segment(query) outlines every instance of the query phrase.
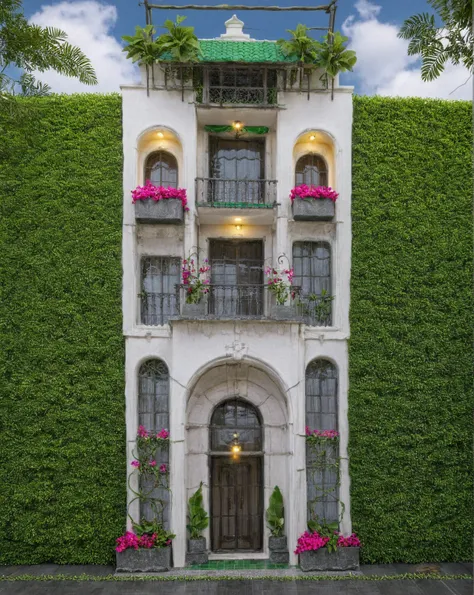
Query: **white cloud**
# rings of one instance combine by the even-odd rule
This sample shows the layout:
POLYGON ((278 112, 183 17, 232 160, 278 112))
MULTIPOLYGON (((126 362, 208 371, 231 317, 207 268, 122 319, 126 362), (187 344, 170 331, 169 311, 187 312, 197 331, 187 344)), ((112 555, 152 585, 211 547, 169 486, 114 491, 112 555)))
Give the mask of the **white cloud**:
POLYGON ((469 83, 454 91, 468 79, 469 73, 465 67, 448 64, 443 74, 433 82, 428 83, 422 82, 419 59, 407 55, 408 41, 398 38, 399 27, 393 24, 382 22, 378 17, 381 7, 366 0, 359 0, 355 5, 358 15, 352 15, 345 20, 342 26, 343 33, 351 38, 350 48, 356 51, 358 60, 353 72, 358 81, 362 93, 395 96, 411 96, 453 99, 472 99, 472 84, 469 83))
POLYGON ((358 0, 355 5, 356 10, 358 11, 361 18, 366 19, 375 18, 379 13, 381 9, 381 6, 373 4, 367 0, 358 0))
POLYGON ((49 84, 54 92, 66 93, 81 92, 104 92, 119 91, 119 85, 134 82, 138 79, 137 69, 126 58, 120 43, 111 33, 117 19, 117 10, 115 6, 104 4, 94 0, 83 0, 75 2, 64 1, 54 5, 43 5, 40 10, 31 17, 30 21, 42 26, 51 26, 59 28, 66 32, 70 43, 79 47, 91 61, 96 73, 99 83, 95 86, 84 85, 76 79, 63 76, 53 71, 49 71, 42 73, 36 73, 39 79, 49 84))

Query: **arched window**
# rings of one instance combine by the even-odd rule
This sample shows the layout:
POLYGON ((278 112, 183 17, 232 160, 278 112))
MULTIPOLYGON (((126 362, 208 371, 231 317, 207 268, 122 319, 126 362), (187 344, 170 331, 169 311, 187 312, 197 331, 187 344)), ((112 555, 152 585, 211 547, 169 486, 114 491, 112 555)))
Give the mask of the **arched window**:
POLYGON ((296 186, 304 184, 311 186, 328 186, 328 169, 325 160, 319 155, 314 153, 310 153, 299 158, 296 164, 295 171, 295 184, 296 186))
POLYGON ((169 376, 168 369, 165 363, 157 359, 145 361, 140 368, 139 375, 138 404, 139 424, 144 426, 148 431, 157 432, 163 428, 169 429, 169 376))
MULTIPOLYGON (((308 520, 314 519, 320 522, 330 523, 338 520, 338 489, 339 485, 338 455, 339 451, 337 442, 329 442, 323 446, 307 446, 306 455, 308 520)), ((338 430, 338 375, 336 367, 329 361, 322 359, 312 361, 307 367, 305 392, 306 396, 306 426, 310 431, 319 430, 338 430)))
POLYGON ((176 158, 171 154, 167 152, 159 150, 148 155, 145 165, 145 180, 149 180, 156 186, 160 186, 177 188, 178 184, 178 166, 176 158))
MULTIPOLYGON (((169 429, 169 373, 166 364, 157 358, 144 362, 140 368, 138 376, 138 422, 150 433, 157 433, 162 429, 169 429)), ((152 477, 140 475, 140 490, 143 496, 140 502, 140 519, 144 518, 149 521, 157 520, 169 528, 169 511, 170 491, 164 487, 156 487, 152 477)), ((169 462, 169 451, 166 447, 156 451, 155 459, 158 467, 164 464, 168 466, 169 462)))
POLYGON ((293 259, 294 277, 293 284, 299 288, 302 314, 307 324, 315 326, 330 326, 332 319, 332 292, 331 269, 331 248, 329 242, 294 242, 293 247, 293 259))

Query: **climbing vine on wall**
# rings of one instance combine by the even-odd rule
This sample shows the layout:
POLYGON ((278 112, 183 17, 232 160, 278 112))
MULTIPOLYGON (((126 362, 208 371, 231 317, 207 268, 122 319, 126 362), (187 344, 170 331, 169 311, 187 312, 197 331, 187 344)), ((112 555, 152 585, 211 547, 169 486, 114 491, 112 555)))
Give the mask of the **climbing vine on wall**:
POLYGON ((129 475, 128 484, 133 497, 129 503, 129 517, 133 522, 137 522, 130 514, 130 509, 138 499, 141 518, 163 526, 167 523, 166 514, 170 499, 162 496, 164 491, 170 493, 169 476, 169 464, 161 461, 164 459, 169 460, 169 433, 165 428, 155 434, 148 431, 143 426, 139 426, 137 435, 136 446, 133 453, 134 459, 130 464, 134 469, 129 475), (132 486, 134 476, 138 476, 137 487, 132 486))

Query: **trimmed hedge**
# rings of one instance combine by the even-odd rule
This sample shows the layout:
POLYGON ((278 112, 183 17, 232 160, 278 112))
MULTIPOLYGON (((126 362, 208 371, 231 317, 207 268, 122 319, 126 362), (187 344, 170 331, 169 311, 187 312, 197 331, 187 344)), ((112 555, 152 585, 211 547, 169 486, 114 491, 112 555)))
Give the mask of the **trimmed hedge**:
POLYGON ((363 541, 363 562, 465 561, 472 559, 472 356, 472 141, 471 104, 467 102, 356 97, 354 101, 353 158, 353 231, 349 363, 350 390, 349 399, 351 506, 353 525, 363 541))
POLYGON ((0 285, 3 294, 0 303, 0 395, 2 460, 0 467, 0 563, 27 564, 44 562, 69 563, 107 563, 113 559, 115 538, 124 531, 126 508, 125 418, 124 409, 124 358, 121 305, 122 150, 121 139, 121 96, 73 95, 23 101, 21 114, 1 114, 2 133, 0 179, 2 197, 0 209, 0 285))

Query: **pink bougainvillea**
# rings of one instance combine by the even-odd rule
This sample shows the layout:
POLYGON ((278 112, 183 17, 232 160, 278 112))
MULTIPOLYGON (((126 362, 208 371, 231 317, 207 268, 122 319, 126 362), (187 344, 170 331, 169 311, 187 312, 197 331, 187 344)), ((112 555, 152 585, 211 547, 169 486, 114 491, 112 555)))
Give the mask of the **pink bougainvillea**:
POLYGON ((293 188, 290 193, 290 198, 292 203, 296 198, 302 199, 306 198, 321 199, 329 199, 333 201, 336 201, 339 195, 339 194, 330 187, 320 186, 310 186, 303 184, 293 188))
POLYGON ((187 204, 187 198, 185 189, 176 188, 159 186, 155 186, 147 179, 145 186, 137 186, 137 188, 131 192, 132 194, 132 204, 140 200, 145 200, 150 199, 156 201, 168 199, 180 199, 185 211, 189 211, 187 204))
POLYGON ((169 433, 166 429, 162 429, 156 436, 157 439, 166 440, 169 438, 169 433))
POLYGON ((337 546, 340 547, 360 547, 361 545, 360 541, 356 534, 354 533, 349 536, 350 537, 345 537, 341 535, 338 539, 337 546))
POLYGON ((122 552, 127 549, 130 548, 137 550, 140 548, 150 549, 156 545, 156 541, 157 535, 154 533, 151 535, 146 534, 139 536, 131 532, 127 531, 124 535, 116 539, 117 544, 116 548, 115 548, 117 552, 122 552))
POLYGON ((316 430, 312 430, 307 426, 306 425, 305 431, 306 437, 315 436, 323 438, 334 439, 339 437, 339 432, 335 430, 322 430, 324 431, 316 430))
POLYGON ((160 473, 167 473, 168 469, 167 465, 165 464, 161 464, 159 468, 160 473))
MULTIPOLYGON (((318 532, 311 532, 307 531, 298 538, 297 546, 294 553, 299 554, 306 551, 314 551, 322 548, 326 546, 330 540, 329 537, 320 535, 318 532)), ((340 533, 337 542, 337 547, 360 547, 361 545, 360 540, 354 532, 350 537, 344 537, 340 533)))
POLYGON ((299 554, 305 551, 312 551, 317 550, 324 547, 328 542, 330 538, 321 536, 317 532, 311 533, 307 531, 298 538, 297 547, 294 553, 299 554))

